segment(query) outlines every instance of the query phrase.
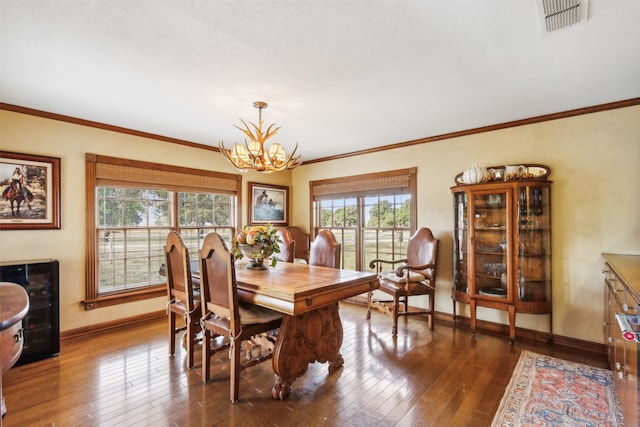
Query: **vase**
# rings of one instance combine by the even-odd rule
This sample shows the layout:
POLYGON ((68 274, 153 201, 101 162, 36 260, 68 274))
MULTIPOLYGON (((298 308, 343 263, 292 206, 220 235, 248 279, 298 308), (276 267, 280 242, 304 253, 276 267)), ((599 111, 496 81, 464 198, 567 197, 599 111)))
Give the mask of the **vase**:
POLYGON ((243 255, 249 259, 249 263, 247 265, 247 269, 260 270, 269 269, 264 263, 264 259, 272 254, 272 250, 270 248, 266 248, 266 250, 261 250, 260 245, 238 244, 239 248, 243 255))
POLYGON ((256 259, 249 258, 249 263, 248 263, 246 268, 248 269, 259 270, 264 270, 269 268, 264 264, 264 259, 262 258, 254 258, 256 259))

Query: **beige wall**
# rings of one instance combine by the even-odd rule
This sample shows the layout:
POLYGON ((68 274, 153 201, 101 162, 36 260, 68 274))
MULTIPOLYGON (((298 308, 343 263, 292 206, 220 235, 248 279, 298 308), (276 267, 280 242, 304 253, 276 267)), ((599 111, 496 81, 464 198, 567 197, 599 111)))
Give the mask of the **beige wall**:
MULTIPOLYGON (((305 166, 293 171, 292 195, 295 202, 293 223, 308 224, 308 181, 416 166, 418 170, 418 227, 428 226, 442 242, 440 257, 436 310, 451 313, 452 259, 452 199, 450 187, 454 185, 454 176, 474 163, 484 166, 526 163, 550 165, 552 185, 553 334, 603 343, 603 309, 602 252, 640 253, 640 106, 490 132, 305 166)), ((517 315, 516 326, 548 332, 548 317, 541 315, 517 315)), ((478 308, 478 318, 508 324, 507 312, 478 308)), ((468 316, 468 306, 462 306, 464 311, 468 316)))
MULTIPOLYGON (((161 298, 86 311, 80 303, 85 297, 85 188, 84 172, 85 152, 117 157, 233 173, 238 173, 219 153, 82 126, 0 110, 0 150, 41 155, 61 158, 61 230, 0 231, 0 262, 46 258, 54 258, 60 260, 60 322, 62 331, 74 329, 153 311, 164 310, 166 299, 161 298)), ((247 193, 247 182, 251 181, 281 185, 290 185, 290 172, 266 175, 254 173, 243 174, 243 194, 247 193)), ((243 223, 246 223, 246 200, 243 199, 243 223)))
MULTIPOLYGON (((607 251, 640 254, 640 115, 640 106, 627 108, 497 131, 299 167, 290 173, 263 175, 252 173, 243 175, 245 195, 248 181, 291 186, 291 223, 308 229, 308 181, 313 180, 417 166, 418 170, 418 225, 430 227, 442 240, 436 310, 450 313, 452 200, 449 188, 454 184, 454 176, 475 162, 484 166, 520 163, 541 163, 551 167, 553 215, 554 334, 602 343, 603 290, 600 253, 607 251)), ((234 169, 217 153, 0 110, 0 146, 2 150, 57 157, 61 158, 61 196, 62 228, 58 230, 28 231, 4 231, 0 233, 0 262, 39 258, 55 258, 61 261, 61 330, 69 330, 164 308, 164 298, 85 311, 80 303, 84 296, 85 248, 84 156, 87 152, 119 157, 234 173, 234 169)), ((546 331, 548 323, 546 316, 518 315, 517 326, 546 331)), ((506 313, 480 308, 479 318, 507 324, 506 313)), ((246 223, 246 200, 243 200, 243 218, 246 223)))

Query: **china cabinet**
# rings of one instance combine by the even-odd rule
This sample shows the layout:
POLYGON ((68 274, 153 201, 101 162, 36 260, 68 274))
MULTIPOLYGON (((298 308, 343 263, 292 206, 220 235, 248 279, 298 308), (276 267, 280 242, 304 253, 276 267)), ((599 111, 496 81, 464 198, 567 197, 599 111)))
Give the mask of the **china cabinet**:
POLYGON ((515 313, 547 314, 549 318, 549 334, 552 332, 551 305, 551 181, 547 180, 548 168, 530 165, 521 165, 518 170, 521 175, 505 175, 504 170, 490 168, 481 184, 465 184, 457 177, 456 186, 452 187, 454 216, 453 237, 453 253, 454 282, 452 291, 454 323, 456 319, 456 303, 470 304, 471 330, 475 333, 477 307, 484 307, 508 311, 510 342, 515 342, 515 313), (530 168, 537 173, 526 173, 530 168))

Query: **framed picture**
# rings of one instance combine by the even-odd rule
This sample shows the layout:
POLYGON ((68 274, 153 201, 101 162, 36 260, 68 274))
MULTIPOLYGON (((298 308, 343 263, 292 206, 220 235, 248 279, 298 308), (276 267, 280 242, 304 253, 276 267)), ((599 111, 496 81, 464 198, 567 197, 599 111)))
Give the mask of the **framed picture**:
POLYGON ((49 157, 0 151, 0 189, 2 193, 0 197, 0 230, 55 229, 60 229, 60 158, 49 157))
POLYGON ((268 224, 277 225, 288 225, 288 220, 289 200, 288 198, 289 188, 285 186, 268 185, 249 182, 249 193, 250 197, 249 206, 249 221, 250 225, 268 224))

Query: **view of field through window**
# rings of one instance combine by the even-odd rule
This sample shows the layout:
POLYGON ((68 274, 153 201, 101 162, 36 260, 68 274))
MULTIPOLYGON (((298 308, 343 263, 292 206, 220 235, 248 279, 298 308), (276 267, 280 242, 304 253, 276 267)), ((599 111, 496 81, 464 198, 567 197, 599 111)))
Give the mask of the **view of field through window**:
POLYGON ((410 233, 412 199, 410 194, 401 190, 396 191, 382 191, 378 193, 370 193, 365 195, 324 197, 314 202, 314 214, 317 229, 330 229, 341 244, 342 260, 342 268, 363 271, 370 270, 369 262, 374 259, 395 259, 404 257, 406 253, 406 243, 410 233))
POLYGON ((207 233, 215 231, 221 235, 229 245, 235 229, 235 210, 236 198, 232 195, 208 193, 175 192, 158 189, 154 190, 111 187, 97 187, 97 227, 96 231, 99 244, 98 261, 99 290, 100 294, 124 291, 164 283, 166 279, 158 273, 164 260, 164 249, 167 233, 173 229, 179 231, 188 249, 192 259, 196 259, 202 240, 207 233))

